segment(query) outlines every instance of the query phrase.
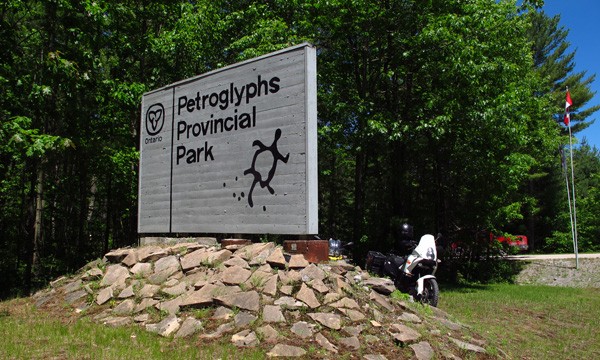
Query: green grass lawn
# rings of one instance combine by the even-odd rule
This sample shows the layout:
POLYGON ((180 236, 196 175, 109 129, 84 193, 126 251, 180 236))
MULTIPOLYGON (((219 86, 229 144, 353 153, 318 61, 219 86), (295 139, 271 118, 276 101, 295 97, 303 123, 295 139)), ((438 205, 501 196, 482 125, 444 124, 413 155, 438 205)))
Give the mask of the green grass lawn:
MULTIPOLYGON (((501 358, 524 359, 600 359, 600 289, 586 289, 502 284, 495 285, 456 287, 442 287, 439 307, 449 313, 452 319, 468 325, 488 341, 486 347, 501 358)), ((29 299, 17 299, 0 303, 0 359, 126 359, 130 360, 171 359, 262 359, 267 357, 263 349, 239 349, 231 344, 226 336, 220 341, 207 343, 199 341, 196 336, 189 339, 166 339, 150 333, 139 327, 113 328, 93 323, 90 319, 76 319, 67 315, 71 310, 65 308, 65 315, 55 312, 52 316, 34 308, 29 299)))
MULTIPOLYGON (((227 341, 228 337, 219 342, 205 343, 198 343, 196 337, 189 339, 169 339, 147 332, 143 328, 136 326, 114 328, 94 323, 90 319, 68 320, 67 316, 62 320, 37 310, 23 298, 0 303, 0 359, 125 359, 129 360, 180 359, 265 359, 265 353, 259 349, 239 349, 227 341)), ((65 308, 65 313, 71 311, 65 308)))
POLYGON ((449 313, 457 320, 470 325, 485 338, 489 339, 491 345, 503 351, 508 357, 516 359, 600 359, 600 289, 594 288, 588 289, 542 286, 498 284, 492 285, 457 287, 444 287, 441 291, 439 307, 449 313))

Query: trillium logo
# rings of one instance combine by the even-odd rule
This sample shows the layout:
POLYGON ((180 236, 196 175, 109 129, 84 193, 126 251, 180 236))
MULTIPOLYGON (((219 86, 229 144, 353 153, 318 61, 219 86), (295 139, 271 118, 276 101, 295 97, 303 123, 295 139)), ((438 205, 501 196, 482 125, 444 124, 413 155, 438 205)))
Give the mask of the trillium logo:
POLYGON ((165 111, 163 105, 159 103, 157 103, 150 106, 147 111, 146 116, 145 124, 148 135, 153 136, 158 134, 162 130, 164 123, 164 117, 165 111))

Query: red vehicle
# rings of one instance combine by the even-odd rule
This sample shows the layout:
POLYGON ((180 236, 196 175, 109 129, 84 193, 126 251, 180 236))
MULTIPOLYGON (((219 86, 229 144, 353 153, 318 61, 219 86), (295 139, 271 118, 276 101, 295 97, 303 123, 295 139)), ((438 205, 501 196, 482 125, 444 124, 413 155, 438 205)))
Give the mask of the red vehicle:
MULTIPOLYGON (((490 244, 496 241, 502 244, 506 244, 511 247, 516 248, 519 252, 523 252, 528 250, 528 238, 524 235, 517 235, 497 236, 490 232, 489 235, 489 242, 490 244)), ((459 240, 458 242, 452 242, 450 245, 450 251, 454 254, 459 256, 463 255, 465 249, 463 248, 462 244, 459 240)), ((479 246, 484 246, 485 240, 487 236, 483 233, 478 233, 481 234, 475 238, 478 239, 474 242, 479 244, 479 246)))
POLYGON ((491 232, 490 234, 490 240, 495 239, 502 243, 505 243, 511 246, 516 247, 521 251, 527 251, 528 249, 528 240, 526 236, 524 235, 497 236, 494 236, 491 232))

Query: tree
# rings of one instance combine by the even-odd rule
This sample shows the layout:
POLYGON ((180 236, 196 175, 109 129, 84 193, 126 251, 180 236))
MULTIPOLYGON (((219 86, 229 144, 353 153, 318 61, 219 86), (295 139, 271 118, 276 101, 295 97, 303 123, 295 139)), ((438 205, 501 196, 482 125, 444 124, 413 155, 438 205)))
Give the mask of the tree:
MULTIPOLYGON (((577 101, 571 109, 572 133, 575 134, 591 125, 595 121, 588 118, 599 109, 600 105, 593 105, 585 108, 594 95, 590 87, 595 78, 595 73, 588 77, 585 72, 574 73, 575 51, 569 53, 568 30, 559 25, 561 16, 550 17, 542 11, 534 11, 529 13, 532 25, 528 32, 528 36, 531 42, 535 69, 540 79, 536 93, 539 96, 546 96, 551 99, 554 119, 561 125, 563 118, 566 87, 577 101)), ((535 247, 537 239, 541 239, 539 246, 544 247, 543 239, 550 235, 551 231, 555 228, 557 219, 565 222, 559 226, 570 226, 567 203, 562 201, 565 194, 565 188, 564 176, 559 165, 560 161, 558 149, 563 147, 565 143, 569 143, 567 129, 563 127, 561 131, 563 137, 545 166, 540 169, 540 174, 532 178, 529 184, 529 188, 525 193, 533 199, 534 206, 529 213, 529 237, 535 247)))

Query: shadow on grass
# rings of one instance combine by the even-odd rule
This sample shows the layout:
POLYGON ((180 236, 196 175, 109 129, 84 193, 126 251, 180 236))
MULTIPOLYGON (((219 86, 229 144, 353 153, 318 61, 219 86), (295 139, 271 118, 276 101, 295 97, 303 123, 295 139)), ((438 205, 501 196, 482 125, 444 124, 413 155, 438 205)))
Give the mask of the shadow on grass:
POLYGON ((485 289, 486 284, 503 283, 514 283, 517 276, 523 269, 527 263, 523 261, 513 261, 500 257, 471 259, 455 258, 442 262, 437 274, 439 281, 447 290, 454 291, 461 291, 465 292, 485 289))
POLYGON ((490 285, 488 284, 482 284, 460 283, 462 284, 454 283, 440 283, 439 286, 441 292, 451 292, 464 293, 468 293, 485 290, 489 289, 490 285))

